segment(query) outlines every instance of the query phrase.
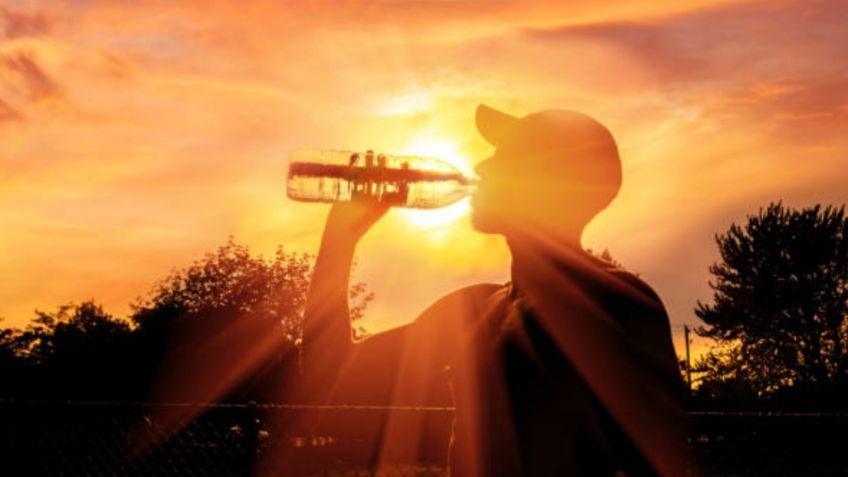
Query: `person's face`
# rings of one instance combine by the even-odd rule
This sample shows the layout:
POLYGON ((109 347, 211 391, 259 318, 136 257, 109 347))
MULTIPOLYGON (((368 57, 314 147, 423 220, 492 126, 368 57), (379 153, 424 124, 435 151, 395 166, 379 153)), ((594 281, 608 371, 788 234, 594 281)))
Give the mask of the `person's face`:
POLYGON ((474 228, 483 233, 508 233, 513 224, 536 220, 549 214, 554 203, 561 202, 563 190, 551 171, 542 166, 538 152, 505 145, 497 148, 494 154, 477 165, 475 171, 479 178, 478 186, 471 200, 472 209, 471 220, 474 228))
POLYGON ((504 188, 503 180, 505 167, 501 164, 505 161, 493 155, 478 164, 474 169, 479 179, 476 189, 471 199, 471 224, 477 230, 484 233, 499 233, 502 227, 498 227, 499 217, 499 199, 502 194, 497 193, 504 188))
POLYGON ((547 144, 543 141, 504 143, 497 148, 494 154, 477 165, 475 171, 479 178, 478 187, 471 200, 471 224, 477 230, 484 233, 497 233, 509 236, 512 232, 548 234, 553 231, 558 233, 579 234, 590 219, 607 204, 611 197, 609 188, 599 188, 586 180, 586 167, 590 167, 591 163, 580 162, 569 150, 555 144, 547 144))

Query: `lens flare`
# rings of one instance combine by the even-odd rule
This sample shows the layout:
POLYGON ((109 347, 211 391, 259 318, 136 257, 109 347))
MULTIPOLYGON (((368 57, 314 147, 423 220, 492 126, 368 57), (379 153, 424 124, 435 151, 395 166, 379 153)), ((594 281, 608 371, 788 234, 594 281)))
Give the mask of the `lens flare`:
MULTIPOLYGON (((428 135, 415 137, 398 152, 402 154, 417 155, 439 159, 456 167, 466 176, 473 177, 468 160, 459 153, 457 144, 452 140, 436 138, 428 135)), ((404 210, 403 212, 410 224, 419 229, 433 229, 445 227, 462 219, 470 212, 470 201, 466 198, 446 207, 432 210, 404 210)))

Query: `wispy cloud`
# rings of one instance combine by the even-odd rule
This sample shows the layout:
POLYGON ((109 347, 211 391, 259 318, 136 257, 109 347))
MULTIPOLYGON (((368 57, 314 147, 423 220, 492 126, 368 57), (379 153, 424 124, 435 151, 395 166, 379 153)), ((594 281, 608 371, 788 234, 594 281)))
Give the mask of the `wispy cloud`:
POLYGON ((41 13, 31 13, 15 11, 6 8, 0 7, 0 24, 4 36, 9 39, 43 35, 49 33, 50 29, 50 25, 45 15, 41 13))
POLYGON ((33 54, 22 52, 4 56, 0 58, 0 65, 6 78, 6 84, 13 89, 24 94, 31 100, 39 100, 61 96, 61 88, 37 63, 33 54))
POLYGON ((0 123, 7 121, 19 121, 23 119, 22 115, 16 110, 9 105, 4 101, 0 98, 0 123))

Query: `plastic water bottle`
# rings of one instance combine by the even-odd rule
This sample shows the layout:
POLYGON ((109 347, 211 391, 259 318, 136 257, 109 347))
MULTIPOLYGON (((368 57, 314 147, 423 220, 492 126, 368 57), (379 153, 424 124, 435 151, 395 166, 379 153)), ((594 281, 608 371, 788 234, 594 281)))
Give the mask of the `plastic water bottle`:
POLYGON ((453 165, 437 159, 415 156, 401 156, 377 154, 370 150, 363 153, 348 151, 316 150, 298 150, 291 154, 287 180, 287 196, 292 199, 307 202, 333 202, 359 200, 371 200, 396 206, 425 209, 444 207, 458 201, 473 191, 474 181, 464 175, 453 165))

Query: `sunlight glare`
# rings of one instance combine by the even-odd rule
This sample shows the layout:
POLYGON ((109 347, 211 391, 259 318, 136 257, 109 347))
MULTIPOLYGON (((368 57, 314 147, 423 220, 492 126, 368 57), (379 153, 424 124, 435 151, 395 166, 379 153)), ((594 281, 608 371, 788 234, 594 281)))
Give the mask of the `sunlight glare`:
MULTIPOLYGON (((399 151, 400 154, 422 156, 441 160, 454 166, 465 175, 473 177, 468 161, 458 151, 457 144, 453 141, 446 139, 435 138, 430 135, 422 135, 414 138, 399 151)), ((446 207, 432 210, 422 210, 408 209, 403 211, 406 218, 415 227, 421 229, 434 229, 443 227, 453 223, 465 217, 470 211, 470 201, 467 197, 446 207)))
POLYGON ((373 113, 380 115, 390 116, 397 115, 407 115, 431 111, 434 100, 433 95, 426 91, 416 90, 382 99, 378 105, 373 109, 373 113))

